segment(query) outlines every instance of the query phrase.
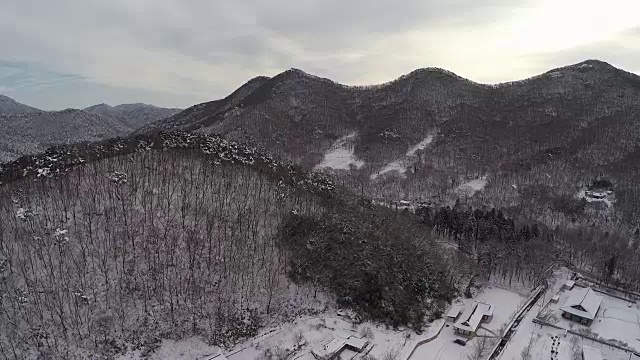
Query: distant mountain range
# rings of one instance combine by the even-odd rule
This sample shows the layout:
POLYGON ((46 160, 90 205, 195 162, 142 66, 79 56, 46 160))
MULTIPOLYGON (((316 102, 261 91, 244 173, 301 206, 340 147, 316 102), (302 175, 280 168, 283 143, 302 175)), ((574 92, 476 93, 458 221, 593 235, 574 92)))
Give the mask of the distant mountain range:
POLYGON ((172 108, 163 108, 141 103, 134 104, 124 104, 116 106, 112 106, 105 104, 101 104, 88 107, 83 110, 85 111, 105 116, 113 117, 119 119, 133 129, 136 129, 151 122, 163 119, 169 117, 182 111, 182 109, 172 108))
MULTIPOLYGON (((626 214, 635 213, 640 200, 634 185, 640 173, 640 77, 596 60, 587 61, 556 69, 525 80, 495 85, 479 84, 438 68, 419 69, 386 84, 366 87, 346 86, 293 69, 272 77, 260 77, 250 80, 226 98, 193 106, 173 116, 145 126, 139 132, 168 129, 221 134, 231 139, 253 144, 275 155, 295 162, 306 168, 320 166, 337 168, 337 174, 350 173, 345 182, 375 198, 451 199, 459 196, 457 190, 473 180, 472 190, 484 181, 488 182, 486 191, 476 195, 496 194, 481 202, 501 206, 519 204, 530 197, 570 198, 595 178, 612 178, 618 187, 615 207, 625 209, 626 214)), ((550 205, 545 202, 536 216, 541 216, 550 205)))
POLYGON ((10 161, 20 156, 40 152, 52 145, 85 141, 93 141, 125 135, 146 124, 176 114, 180 109, 161 108, 145 104, 128 104, 112 107, 105 104, 96 105, 83 109, 68 109, 60 111, 45 111, 19 103, 8 97, 0 95, 0 152, 0 162, 10 161))

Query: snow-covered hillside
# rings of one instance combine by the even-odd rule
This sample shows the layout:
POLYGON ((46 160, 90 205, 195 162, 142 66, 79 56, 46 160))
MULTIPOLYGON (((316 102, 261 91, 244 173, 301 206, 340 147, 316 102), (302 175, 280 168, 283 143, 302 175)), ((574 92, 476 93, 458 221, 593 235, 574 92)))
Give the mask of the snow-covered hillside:
POLYGON ((20 103, 4 95, 0 95, 0 114, 21 114, 42 111, 40 110, 20 103))
POLYGON ((164 108, 146 104, 138 103, 133 104, 124 104, 115 106, 111 106, 106 104, 100 104, 85 108, 84 111, 85 111, 105 116, 113 117, 119 119, 133 129, 136 129, 149 123, 169 117, 181 111, 181 109, 173 108, 164 108))
POLYGON ((335 142, 330 150, 325 154, 322 162, 315 167, 318 169, 349 170, 352 165, 356 168, 361 168, 365 163, 357 158, 354 153, 354 142, 353 140, 357 138, 357 132, 354 132, 341 138, 335 142))
POLYGON ((105 104, 96 105, 83 110, 69 109, 58 111, 44 111, 19 103, 8 97, 0 95, 0 163, 13 160, 21 156, 40 152, 53 145, 99 140, 126 135, 146 124, 159 120, 177 113, 180 109, 161 108, 145 104, 126 104, 113 107, 105 104))

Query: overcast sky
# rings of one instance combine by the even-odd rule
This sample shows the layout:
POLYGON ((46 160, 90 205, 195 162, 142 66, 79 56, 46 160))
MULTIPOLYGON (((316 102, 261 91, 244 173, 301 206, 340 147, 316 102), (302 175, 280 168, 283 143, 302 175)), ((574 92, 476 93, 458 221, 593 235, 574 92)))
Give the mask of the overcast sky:
POLYGON ((346 84, 362 85, 386 82, 420 67, 439 66, 478 82, 491 83, 522 79, 556 67, 595 58, 640 74, 640 1, 636 0, 344 0, 1 0, 0 18, 0 92, 21 102, 45 109, 81 107, 103 102, 111 104, 138 102, 180 107, 224 97, 249 79, 258 75, 273 75, 292 67, 346 84))

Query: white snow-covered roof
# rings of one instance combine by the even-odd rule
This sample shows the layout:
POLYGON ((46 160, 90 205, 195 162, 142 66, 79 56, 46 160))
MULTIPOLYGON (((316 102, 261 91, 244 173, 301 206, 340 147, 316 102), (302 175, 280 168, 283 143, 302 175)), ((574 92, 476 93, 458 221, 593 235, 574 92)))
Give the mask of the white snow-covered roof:
POLYGON ((357 337, 344 332, 338 331, 333 335, 337 335, 330 341, 322 345, 316 347, 312 349, 312 353, 318 358, 323 359, 327 359, 331 358, 337 354, 346 351, 344 346, 349 346, 361 352, 369 343, 368 340, 357 337))
POLYGON ((559 310, 588 319, 593 320, 595 317, 602 301, 603 297, 598 295, 590 288, 583 288, 579 289, 573 290, 563 307, 559 310))
POLYGON ((340 351, 345 345, 345 339, 339 338, 334 338, 326 344, 313 349, 312 348, 312 353, 319 357, 323 359, 331 357, 340 351))
POLYGON ((573 288, 575 284, 575 281, 571 280, 567 280, 565 284, 565 286, 569 288, 573 288))
POLYGON ((454 325, 454 327, 459 329, 468 331, 475 332, 481 322, 484 315, 489 315, 492 307, 488 304, 481 303, 477 303, 469 309, 472 311, 469 315, 469 311, 465 311, 463 315, 454 325))
POLYGON ((366 346, 368 344, 368 340, 362 339, 352 337, 348 339, 347 339, 345 344, 350 346, 358 350, 358 351, 362 351, 366 346))
POLYGON ((586 360, 603 360, 603 358, 600 350, 586 345, 583 345, 582 349, 583 353, 583 359, 586 360))
POLYGON ((463 307, 459 305, 453 305, 448 312, 446 316, 448 317, 455 318, 459 315, 462 310, 463 312, 463 307))
POLYGON ((487 309, 484 314, 485 315, 490 316, 494 316, 493 315, 495 309, 495 306, 493 305, 489 305, 488 311, 487 309))

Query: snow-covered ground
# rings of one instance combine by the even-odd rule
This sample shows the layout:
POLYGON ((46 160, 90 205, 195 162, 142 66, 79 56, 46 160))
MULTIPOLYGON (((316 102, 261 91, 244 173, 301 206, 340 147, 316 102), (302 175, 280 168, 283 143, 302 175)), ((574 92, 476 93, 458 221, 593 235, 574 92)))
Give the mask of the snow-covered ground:
POLYGON ((139 350, 117 357, 116 360, 195 360, 203 359, 211 355, 218 355, 222 350, 216 347, 207 345, 202 339, 195 337, 179 341, 169 340, 163 340, 158 349, 151 353, 149 357, 144 357, 139 350))
MULTIPOLYGON (((473 301, 478 301, 490 304, 495 306, 493 319, 488 323, 484 323, 480 326, 494 333, 498 333, 505 324, 509 322, 521 305, 526 301, 526 297, 514 292, 494 286, 487 286, 472 299, 458 299, 455 304, 466 306, 470 306, 473 301)), ((467 339, 454 334, 452 323, 448 322, 438 337, 432 341, 421 345, 417 347, 410 360, 464 360, 472 352, 478 337, 471 340, 464 347, 453 342, 454 340, 459 339, 465 340, 467 339)), ((491 335, 490 332, 481 329, 477 332, 482 335, 491 335)))
POLYGON ((407 158, 408 157, 416 156, 414 155, 420 150, 424 150, 427 146, 428 145, 432 143, 434 139, 434 135, 430 134, 424 139, 420 142, 411 148, 409 150, 406 154, 407 158))
POLYGON ((371 323, 354 324, 347 319, 339 316, 301 317, 295 321, 265 331, 259 336, 246 342, 226 354, 228 360, 253 360, 269 353, 289 353, 289 359, 296 359, 313 360, 312 349, 320 347, 335 338, 347 338, 352 336, 369 340, 372 345, 368 354, 382 360, 388 354, 393 354, 397 357, 401 353, 411 336, 416 336, 412 331, 396 331, 371 323))
MULTIPOLYGON (((459 298, 453 304, 470 306, 475 300, 496 306, 491 322, 481 324, 478 337, 469 340, 465 347, 454 343, 456 339, 468 340, 454 334, 452 323, 441 319, 434 322, 420 336, 409 330, 395 330, 371 323, 353 324, 348 312, 332 311, 319 316, 305 316, 288 323, 265 329, 257 336, 226 351, 208 345, 199 338, 191 338, 180 341, 163 340, 159 348, 148 358, 152 360, 202 360, 222 352, 230 360, 248 360, 274 358, 287 358, 291 360, 314 360, 311 349, 317 349, 334 339, 354 337, 365 339, 371 343, 364 352, 375 359, 416 360, 464 360, 474 353, 477 343, 485 336, 490 340, 483 358, 487 357, 495 342, 492 336, 501 333, 527 299, 530 293, 527 287, 510 289, 492 282, 471 299, 459 298)), ((586 327, 562 318, 558 309, 564 304, 571 291, 561 289, 571 272, 564 268, 554 272, 548 280, 549 288, 515 329, 514 334, 498 358, 502 360, 524 360, 523 353, 529 347, 530 359, 572 360, 577 353, 581 354, 584 345, 599 349, 606 360, 629 360, 629 354, 624 351, 570 334, 561 329, 536 324, 531 321, 541 313, 546 314, 550 312, 556 316, 550 320, 559 326, 575 330, 586 327), (558 303, 550 304, 549 300, 556 294, 561 295, 558 303)), ((590 330, 606 339, 613 338, 626 342, 632 347, 640 348, 640 305, 629 306, 627 301, 604 295, 604 299, 597 317, 590 330)), ((142 354, 138 351, 117 358, 117 360, 142 360, 142 354)))
POLYGON ((357 168, 364 166, 364 162, 356 158, 355 153, 354 155, 353 140, 357 137, 357 133, 353 132, 337 140, 333 145, 329 152, 325 154, 322 162, 315 167, 318 169, 349 170, 351 165, 355 166, 357 168))
MULTIPOLYGON (((207 344, 199 338, 189 338, 181 341, 163 340, 159 348, 150 355, 149 360, 201 360, 222 353, 230 360, 249 360, 285 357, 292 360, 314 360, 311 349, 317 349, 334 339, 354 337, 368 340, 370 344, 364 352, 376 359, 414 360, 447 359, 465 359, 473 350, 474 343, 478 338, 469 341, 465 347, 452 342, 460 337, 454 334, 452 324, 442 319, 434 321, 420 336, 410 330, 393 330, 378 324, 368 323, 354 324, 349 316, 349 312, 338 311, 339 315, 332 311, 324 315, 300 317, 291 322, 262 330, 259 335, 225 351, 207 344), (430 341, 417 346, 426 339, 430 341)), ((509 322, 517 310, 526 299, 524 295, 496 286, 486 286, 472 299, 458 299, 455 303, 469 306, 475 301, 488 303, 495 306, 494 316, 490 322, 482 324, 478 333, 489 336, 493 333, 499 333, 505 323, 509 322)), ((143 357, 139 350, 117 358, 117 360, 141 360, 143 357)))
POLYGON ((412 147, 408 150, 404 157, 401 158, 389 163, 379 171, 376 173, 372 174, 370 178, 373 180, 380 176, 388 173, 395 172, 400 176, 404 176, 408 168, 415 160, 416 153, 421 150, 424 150, 428 145, 432 143, 434 139, 434 135, 430 134, 424 139, 420 142, 412 147))
POLYGON ((573 321, 562 318, 561 313, 559 309, 563 306, 571 294, 579 289, 577 286, 572 290, 567 290, 559 292, 560 300, 555 304, 549 304, 546 311, 552 314, 554 318, 555 325, 576 331, 582 329, 589 330, 603 339, 614 339, 625 342, 632 348, 640 351, 640 305, 635 303, 609 296, 602 293, 597 294, 604 297, 596 317, 591 326, 585 326, 573 321))
MULTIPOLYGON (((397 360, 464 359, 472 349, 474 339, 464 347, 452 342, 459 337, 455 335, 450 322, 443 326, 444 320, 436 320, 420 335, 416 335, 413 331, 388 329, 383 326, 371 323, 353 324, 348 318, 334 315, 300 318, 292 322, 265 331, 260 335, 226 353, 228 360, 252 360, 263 357, 264 353, 290 353, 289 359, 314 360, 311 350, 329 342, 334 338, 354 336, 368 338, 372 345, 368 354, 377 359, 393 358, 397 360), (438 335, 434 339, 416 347, 417 343, 438 335)), ((487 286, 472 299, 459 299, 457 303, 470 305, 474 300, 495 305, 494 318, 489 322, 481 326, 497 333, 513 316, 522 303, 526 300, 526 296, 494 286, 487 286)), ((481 329, 479 333, 491 334, 481 329)))
POLYGON ((486 185, 488 181, 486 176, 482 176, 482 177, 475 179, 465 183, 458 186, 457 191, 461 192, 469 196, 471 196, 478 191, 482 191, 486 185))
MULTIPOLYGON (((560 289, 569 277, 569 272, 566 268, 554 272, 548 281, 549 288, 544 296, 540 298, 524 319, 520 323, 516 331, 498 359, 503 360, 523 360, 523 350, 530 346, 531 359, 541 359, 572 360, 575 351, 580 353, 583 345, 600 349, 605 360, 629 360, 629 353, 570 334, 565 335, 565 331, 548 326, 543 326, 531 322, 540 312, 547 313, 544 305, 548 304, 553 295, 563 293, 560 289), (552 354, 552 350, 558 354, 552 354)), ((563 295, 558 303, 548 307, 556 309, 563 305, 567 297, 563 295)), ((559 312, 555 315, 559 320, 563 320, 559 312)), ((579 324, 573 322, 575 330, 579 324)), ((592 327, 598 326, 595 322, 592 327)))
POLYGON ((378 172, 371 175, 372 180, 378 177, 388 173, 395 172, 403 178, 407 169, 406 160, 404 159, 400 159, 387 164, 383 169, 378 172))

